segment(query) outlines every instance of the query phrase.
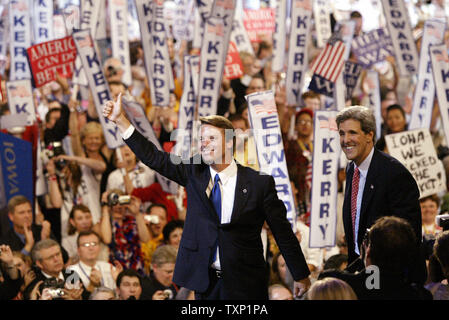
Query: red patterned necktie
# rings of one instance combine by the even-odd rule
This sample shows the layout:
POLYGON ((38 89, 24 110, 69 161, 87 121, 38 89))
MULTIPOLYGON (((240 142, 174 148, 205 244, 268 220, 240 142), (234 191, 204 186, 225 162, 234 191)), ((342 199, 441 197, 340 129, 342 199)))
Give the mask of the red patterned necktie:
POLYGON ((357 212, 357 198, 359 186, 360 174, 359 170, 356 166, 355 168, 352 180, 351 202, 351 211, 352 223, 354 239, 355 241, 355 224, 357 212))

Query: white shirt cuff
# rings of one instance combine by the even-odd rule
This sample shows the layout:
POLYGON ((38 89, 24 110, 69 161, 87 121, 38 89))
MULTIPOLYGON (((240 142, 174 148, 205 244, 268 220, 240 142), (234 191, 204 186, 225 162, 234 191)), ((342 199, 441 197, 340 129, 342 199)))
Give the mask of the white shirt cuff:
POLYGON ((126 132, 123 132, 122 136, 124 140, 128 139, 133 133, 135 129, 136 128, 132 125, 131 125, 124 131, 126 132))

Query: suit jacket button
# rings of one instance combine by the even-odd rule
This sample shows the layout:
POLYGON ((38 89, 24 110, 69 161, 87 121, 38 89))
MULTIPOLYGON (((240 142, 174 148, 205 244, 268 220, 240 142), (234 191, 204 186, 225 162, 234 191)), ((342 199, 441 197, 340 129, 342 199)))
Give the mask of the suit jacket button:
POLYGON ((247 193, 247 189, 246 188, 242 190, 244 194, 245 193, 246 194, 247 193))

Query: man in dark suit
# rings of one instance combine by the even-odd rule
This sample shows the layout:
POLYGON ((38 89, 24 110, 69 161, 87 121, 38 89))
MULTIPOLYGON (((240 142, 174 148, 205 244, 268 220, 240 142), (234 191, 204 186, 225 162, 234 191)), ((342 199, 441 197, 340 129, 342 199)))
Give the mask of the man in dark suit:
POLYGON ((186 220, 176 262, 173 281, 178 285, 195 291, 196 299, 268 299, 268 272, 264 258, 261 231, 264 221, 268 223, 295 282, 295 294, 303 294, 311 284, 308 278, 310 273, 298 242, 286 217, 286 209, 284 203, 278 198, 273 177, 236 164, 232 156, 232 150, 235 142, 232 125, 229 120, 220 116, 201 117, 201 154, 181 162, 179 157, 160 151, 134 128, 124 114, 121 107, 121 97, 115 102, 109 101, 104 105, 103 115, 116 123, 125 141, 143 163, 170 179, 185 187, 188 196, 186 220))
POLYGON ((346 180, 345 195, 343 207, 343 220, 346 240, 348 247, 348 270, 353 271, 363 269, 363 264, 359 258, 361 245, 364 235, 377 219, 383 216, 398 216, 409 222, 415 233, 417 240, 417 245, 420 246, 421 240, 421 216, 419 200, 419 189, 411 173, 396 159, 374 148, 376 129, 375 119, 370 109, 362 106, 351 106, 340 111, 336 118, 337 125, 339 130, 341 147, 348 160, 352 160, 348 165, 346 172, 346 180))

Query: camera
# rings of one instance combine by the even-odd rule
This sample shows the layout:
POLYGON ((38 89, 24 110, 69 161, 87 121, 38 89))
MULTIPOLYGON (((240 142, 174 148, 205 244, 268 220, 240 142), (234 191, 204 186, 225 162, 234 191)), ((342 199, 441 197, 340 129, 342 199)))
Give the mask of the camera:
POLYGON ((129 195, 124 195, 120 196, 116 193, 110 193, 108 196, 108 205, 112 207, 118 204, 123 205, 131 203, 131 196, 129 195))
POLYGON ((62 297, 66 294, 65 293, 63 289, 65 284, 63 280, 59 280, 54 278, 51 278, 43 280, 45 281, 40 285, 40 289, 41 293, 43 289, 48 288, 48 292, 51 296, 53 299, 62 297))
POLYGON ((169 300, 173 299, 173 293, 170 289, 166 289, 163 291, 164 297, 165 295, 165 300, 169 300))
MULTIPOLYGON (((51 141, 47 146, 44 151, 44 155, 47 159, 51 159, 60 155, 64 155, 65 153, 63 149, 62 144, 60 141, 51 141)), ((67 164, 66 160, 62 159, 61 159, 55 162, 56 169, 57 168, 60 172, 67 164)))
POLYGON ((49 288, 48 292, 54 300, 54 298, 60 298, 64 296, 65 294, 64 290, 61 288, 49 288))
POLYGON ((152 224, 158 224, 159 222, 159 217, 155 215, 145 215, 144 217, 145 221, 146 221, 152 224))
POLYGON ((446 231, 449 230, 449 214, 446 213, 446 214, 437 215, 435 219, 436 224, 444 230, 442 231, 446 231))

